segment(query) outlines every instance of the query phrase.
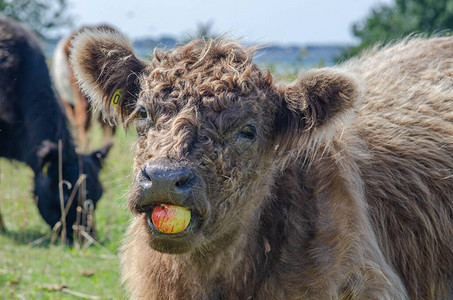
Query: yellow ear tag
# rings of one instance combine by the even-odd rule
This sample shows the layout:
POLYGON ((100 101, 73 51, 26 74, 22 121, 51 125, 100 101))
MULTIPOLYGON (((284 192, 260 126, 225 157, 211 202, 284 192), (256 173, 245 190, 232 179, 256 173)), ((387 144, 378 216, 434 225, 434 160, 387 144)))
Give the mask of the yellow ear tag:
POLYGON ((42 173, 45 177, 46 175, 47 177, 48 169, 51 163, 49 162, 47 162, 43 165, 42 169, 42 173))
POLYGON ((111 100, 111 104, 115 106, 119 107, 120 101, 123 95, 124 91, 124 89, 117 89, 114 93, 111 100))

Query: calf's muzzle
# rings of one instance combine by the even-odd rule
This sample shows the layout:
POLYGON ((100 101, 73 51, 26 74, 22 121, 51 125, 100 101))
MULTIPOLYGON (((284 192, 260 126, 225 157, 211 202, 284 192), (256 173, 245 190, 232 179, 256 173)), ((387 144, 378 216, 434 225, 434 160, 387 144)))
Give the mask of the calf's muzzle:
POLYGON ((191 206, 189 199, 190 195, 193 191, 197 181, 194 173, 192 169, 186 166, 169 165, 159 164, 149 164, 140 172, 138 180, 138 184, 141 191, 140 195, 136 198, 131 209, 137 212, 147 212, 149 209, 158 204, 169 204, 181 206, 191 206))

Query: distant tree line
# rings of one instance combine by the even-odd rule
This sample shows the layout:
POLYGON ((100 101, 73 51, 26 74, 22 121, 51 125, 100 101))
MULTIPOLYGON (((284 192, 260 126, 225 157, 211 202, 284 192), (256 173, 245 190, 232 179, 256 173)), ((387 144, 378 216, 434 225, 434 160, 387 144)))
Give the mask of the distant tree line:
POLYGON ((19 21, 25 24, 35 32, 40 38, 50 38, 54 32, 60 28, 70 26, 72 23, 71 17, 67 15, 67 0, 0 0, 0 14, 4 15, 19 21))
POLYGON ((365 18, 353 24, 352 29, 354 36, 360 40, 360 44, 348 49, 343 53, 342 58, 343 59, 356 55, 363 50, 378 43, 387 43, 412 34, 450 34, 453 29, 453 0, 395 0, 393 4, 384 4, 372 9, 369 15, 365 18))
MULTIPOLYGON (((349 57, 356 55, 365 49, 379 43, 384 44, 412 34, 450 34, 453 29, 453 0, 394 0, 393 4, 382 4, 372 9, 366 17, 353 24, 352 29, 354 36, 358 38, 360 42, 357 46, 347 48, 337 60, 341 61, 349 57)), ((0 14, 10 17, 26 24, 42 38, 53 38, 58 29, 70 27, 73 19, 67 13, 67 0, 0 0, 0 14)), ((195 36, 188 38, 185 42, 195 37, 208 38, 216 35, 212 31, 212 22, 198 24, 195 36)))

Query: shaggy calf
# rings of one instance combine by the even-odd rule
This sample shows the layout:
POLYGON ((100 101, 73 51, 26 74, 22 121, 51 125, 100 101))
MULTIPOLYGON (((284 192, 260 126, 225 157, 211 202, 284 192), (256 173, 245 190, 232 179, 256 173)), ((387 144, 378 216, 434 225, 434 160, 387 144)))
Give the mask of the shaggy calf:
POLYGON ((135 123, 138 134, 134 167, 135 178, 129 197, 129 205, 134 215, 122 252, 123 278, 133 298, 160 299, 452 299, 453 250, 453 38, 413 39, 379 50, 373 50, 361 57, 334 68, 307 71, 289 85, 275 82, 269 72, 263 72, 252 61, 253 49, 245 48, 230 40, 194 41, 172 51, 156 52, 152 62, 141 61, 134 55, 129 41, 121 35, 96 30, 85 32, 74 39, 71 60, 82 88, 107 117, 115 116, 126 125, 135 123), (185 230, 173 233, 162 230, 156 217, 163 204, 191 213, 190 222, 185 230), (123 94, 118 107, 110 103, 119 93, 123 94))
POLYGON ((34 193, 39 211, 46 222, 53 228, 61 219, 62 211, 60 203, 60 198, 66 207, 66 231, 68 239, 72 239, 73 225, 76 222, 78 199, 90 199, 95 206, 102 194, 102 186, 98 179, 98 173, 111 146, 109 144, 90 154, 84 155, 78 155, 75 150, 68 127, 64 112, 53 91, 45 59, 34 36, 19 24, 8 19, 0 17, 0 156, 26 163, 34 171, 34 193), (61 161, 62 169, 61 196, 59 184, 59 159, 58 140, 62 145, 62 156, 61 161), (80 189, 81 193, 71 195, 75 190, 77 181, 82 174, 86 174, 86 180, 78 182, 86 189, 80 189))
MULTIPOLYGON (((68 118, 70 122, 74 127, 76 131, 78 144, 84 149, 88 148, 88 132, 91 126, 92 115, 93 111, 89 102, 85 96, 81 91, 80 87, 75 79, 73 72, 69 64, 69 48, 74 36, 86 29, 102 29, 114 32, 117 30, 105 24, 100 26, 84 26, 75 31, 65 38, 60 40, 54 52, 52 67, 52 73, 56 91, 65 107, 68 118)), ((99 122, 102 127, 105 137, 110 138, 115 134, 115 127, 111 127, 99 114, 99 122)))

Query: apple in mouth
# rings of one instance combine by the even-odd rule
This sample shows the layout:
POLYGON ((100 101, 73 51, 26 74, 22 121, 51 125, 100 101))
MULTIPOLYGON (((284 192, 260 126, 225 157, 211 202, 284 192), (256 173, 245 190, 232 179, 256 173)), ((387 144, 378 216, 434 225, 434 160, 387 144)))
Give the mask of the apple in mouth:
POLYGON ((156 229, 166 234, 174 234, 179 233, 185 230, 188 226, 190 222, 191 218, 191 212, 188 208, 175 205, 163 204, 159 204, 154 207, 151 218, 152 222, 156 229))

